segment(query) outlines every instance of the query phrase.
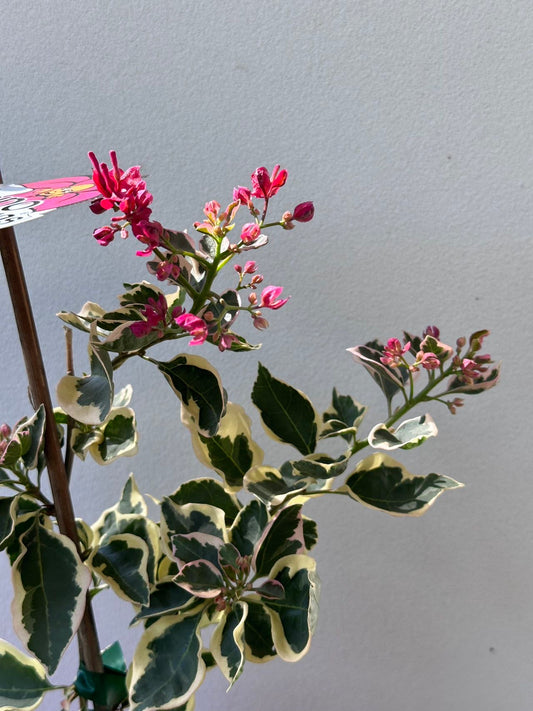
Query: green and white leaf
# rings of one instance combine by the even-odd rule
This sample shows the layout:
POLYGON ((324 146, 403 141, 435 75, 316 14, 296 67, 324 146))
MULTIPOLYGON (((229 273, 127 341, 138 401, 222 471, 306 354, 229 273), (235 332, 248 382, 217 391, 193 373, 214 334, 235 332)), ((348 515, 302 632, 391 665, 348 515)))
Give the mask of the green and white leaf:
POLYGON ((282 600, 265 600, 264 605, 271 617, 273 641, 277 652, 283 660, 292 662, 297 661, 307 653, 316 624, 318 612, 319 582, 316 572, 316 561, 307 555, 290 555, 278 561, 270 572, 269 577, 277 580, 282 584, 286 594, 282 600))
POLYGON ((133 474, 130 474, 123 488, 120 499, 117 504, 117 512, 125 514, 138 514, 143 516, 147 516, 147 506, 145 501, 139 490, 133 474))
POLYGON ((221 483, 214 479, 209 478, 191 479, 181 485, 175 492, 168 497, 169 500, 178 505, 193 504, 206 504, 223 510, 225 515, 226 524, 229 525, 234 521, 241 508, 236 496, 232 493, 228 492, 221 483))
POLYGON ((147 543, 138 536, 131 534, 118 534, 106 538, 105 542, 93 550, 87 562, 89 566, 101 579, 107 583, 119 597, 133 603, 140 604, 148 604, 150 592, 148 571, 149 549, 147 543))
POLYGON ((45 414, 44 407, 42 404, 31 418, 18 423, 13 436, 21 442, 21 453, 24 464, 28 469, 33 469, 37 467, 39 454, 43 447, 45 426, 45 414))
POLYGON ((265 367, 259 364, 258 369, 258 375, 252 391, 252 400, 259 410, 263 424, 266 430, 274 439, 293 445, 301 454, 306 455, 313 453, 316 446, 319 423, 319 418, 311 402, 305 394, 282 381, 273 377, 265 367))
POLYGON ((214 564, 207 560, 197 560, 188 563, 181 568, 179 574, 173 579, 177 584, 196 597, 205 598, 213 598, 220 595, 225 586, 225 581, 221 572, 214 564))
POLYGON ((193 448, 198 460, 207 467, 214 470, 223 478, 227 488, 232 491, 236 491, 242 488, 243 477, 251 467, 262 464, 264 452, 253 440, 251 433, 251 420, 240 405, 228 402, 225 413, 221 420, 217 434, 211 437, 203 437, 198 431, 188 411, 182 408, 182 421, 190 431, 193 448))
POLYGON ((228 691, 242 673, 245 660, 244 644, 245 628, 245 622, 248 611, 248 605, 243 602, 238 602, 226 611, 214 631, 211 641, 210 650, 218 666, 230 684, 228 691))
POLYGON ((158 368, 163 373, 173 390, 182 402, 182 407, 186 409, 191 420, 202 435, 208 437, 215 435, 219 427, 220 421, 225 412, 226 398, 218 372, 211 365, 207 360, 199 356, 192 356, 183 354, 177 356, 169 362, 158 362, 158 368))
POLYGON ((275 577, 269 572, 278 560, 289 555, 300 553, 305 550, 303 527, 303 522, 301 514, 301 506, 293 505, 280 510, 265 528, 261 537, 256 544, 252 561, 252 566, 259 576, 275 577))
POLYGON ((259 602, 247 600, 248 612, 245 622, 245 659, 254 663, 263 663, 271 660, 277 655, 272 636, 272 626, 270 616, 263 605, 259 602))
POLYGON ((152 588, 150 595, 148 604, 141 607, 141 609, 132 621, 132 625, 140 620, 174 613, 190 604, 192 599, 196 604, 198 602, 191 594, 171 580, 160 582, 152 588))
POLYGON ((323 423, 320 433, 320 438, 324 438, 336 436, 342 436, 346 441, 350 442, 355 434, 366 413, 367 408, 354 400, 350 395, 339 395, 334 387, 332 397, 332 404, 328 410, 324 412, 322 417, 323 423))
POLYGON ((105 421, 111 409, 114 391, 113 380, 113 370, 109 354, 102 348, 92 328, 89 346, 89 355, 91 375, 80 377, 69 375, 64 376, 59 382, 57 388, 57 396, 59 404, 63 410, 75 420, 88 425, 99 425, 105 421))
POLYGON ((395 428, 387 428, 385 424, 381 423, 375 426, 370 433, 368 437, 368 442, 372 448, 390 451, 399 448, 408 449, 413 448, 423 443, 427 438, 436 436, 438 433, 438 429, 431 415, 427 414, 407 420, 403 422, 395 428))
POLYGON ((267 505, 277 506, 283 503, 288 498, 306 490, 307 486, 307 481, 301 478, 297 479, 293 478, 288 479, 282 475, 281 471, 272 467, 264 466, 258 466, 251 469, 246 475, 244 479, 245 488, 267 505))
POLYGON ((91 324, 96 320, 104 315, 105 311, 101 306, 93 302, 86 302, 82 307, 79 313, 67 312, 59 312, 57 315, 61 320, 69 325, 88 333, 91 329, 91 324))
POLYGON ((199 628, 201 614, 186 616, 167 616, 160 619, 150 626, 141 637, 133 658, 129 683, 131 711, 169 711, 187 702, 203 681, 205 674, 205 664, 202 658, 202 644, 199 628))
POLYGON ((421 516, 433 503, 446 490, 464 486, 451 478, 433 473, 426 476, 415 476, 408 472, 400 463, 383 453, 376 453, 361 461, 342 487, 337 490, 347 494, 352 498, 367 506, 381 510, 393 515, 404 516, 421 516))
POLYGON ((267 509, 264 503, 257 500, 252 500, 240 511, 229 532, 229 537, 231 542, 239 551, 242 556, 252 556, 256 544, 260 539, 269 521, 269 517, 267 509))
POLYGON ((34 520, 31 526, 21 537, 21 552, 14 563, 12 572, 14 591, 14 599, 12 605, 13 622, 16 633, 29 650, 43 663, 50 673, 54 672, 62 655, 79 626, 85 607, 85 596, 91 581, 90 571, 80 560, 74 545, 70 539, 43 526, 38 520, 34 520))
POLYGON ((316 479, 329 479, 341 475, 346 469, 352 452, 348 452, 346 455, 342 455, 338 458, 334 458, 326 454, 318 453, 310 455, 303 459, 291 461, 291 465, 300 475, 316 479))
POLYGON ((188 504, 180 505, 176 504, 168 498, 164 498, 161 504, 162 518, 160 524, 162 546, 167 555, 173 557, 172 542, 172 537, 177 534, 202 533, 209 534, 227 542, 227 533, 224 510, 207 504, 188 504))
POLYGON ((123 456, 131 457, 137 453, 138 445, 138 436, 134 411, 128 407, 113 408, 105 422, 99 429, 101 436, 90 445, 88 449, 95 461, 101 465, 108 464, 123 456))
POLYGON ((27 656, 5 640, 0 640, 0 711, 33 711, 41 702, 45 693, 54 688, 48 679, 44 668, 37 659, 27 656))

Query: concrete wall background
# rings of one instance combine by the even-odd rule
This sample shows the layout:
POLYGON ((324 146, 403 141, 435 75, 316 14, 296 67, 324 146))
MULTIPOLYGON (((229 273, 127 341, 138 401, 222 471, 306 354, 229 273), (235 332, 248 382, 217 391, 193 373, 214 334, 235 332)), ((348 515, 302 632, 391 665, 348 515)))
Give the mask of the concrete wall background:
MULTIPOLYGON (((442 497, 427 517, 403 521, 332 498, 309 507, 322 535, 316 553, 323 584, 320 623, 309 655, 296 666, 277 662, 261 667, 251 665, 228 695, 220 672, 212 672, 197 696, 197 709, 317 709, 375 711, 530 711, 533 684, 533 555, 529 453, 533 156, 532 120, 533 20, 529 1, 360 0, 356 3, 308 0, 257 4, 205 1, 27 2, 7 3, 2 13, 2 77, 0 163, 5 183, 85 173, 88 149, 103 157, 114 147, 123 166, 141 163, 155 198, 154 217, 169 227, 191 228, 207 199, 226 200, 258 165, 283 164, 290 178, 277 203, 282 210, 308 198, 316 201, 315 221, 290 233, 276 233, 270 247, 256 255, 268 283, 284 284, 292 302, 273 316, 260 354, 218 356, 206 347, 201 353, 215 362, 232 399, 247 406, 258 360, 306 393, 324 410, 333 385, 371 406, 369 422, 381 419, 382 403, 369 377, 344 353, 347 347, 437 323, 445 341, 485 326, 493 331, 486 348, 505 364, 500 387, 481 398, 471 398, 454 419, 444 410, 434 410, 441 436, 401 459, 415 473, 444 472, 466 483, 465 488, 442 497)), ((132 242, 101 248, 90 237, 99 222, 83 205, 59 211, 17 230, 51 384, 64 370, 62 326, 53 314, 64 308, 75 309, 88 299, 112 306, 122 282, 142 279, 146 273, 132 242)), ((90 522, 115 501, 129 471, 134 471, 142 491, 161 497, 187 478, 206 474, 193 458, 174 398, 156 373, 136 362, 116 379, 135 385, 135 406, 143 435, 139 456, 108 469, 79 464, 74 475, 75 510, 90 522)), ((0 420, 12 423, 29 411, 23 367, 4 280, 0 279, 2 315, 0 420)), ((135 642, 128 605, 100 596, 96 608, 103 646, 120 637, 130 655, 135 642)), ((7 563, 2 557, 0 637, 15 639, 7 613, 12 596, 7 563)), ((69 682, 76 664, 71 654, 56 679, 69 682)), ((78 370, 85 366, 85 346, 80 336, 75 349, 78 370)), ((274 447, 269 462, 281 461, 274 447)))

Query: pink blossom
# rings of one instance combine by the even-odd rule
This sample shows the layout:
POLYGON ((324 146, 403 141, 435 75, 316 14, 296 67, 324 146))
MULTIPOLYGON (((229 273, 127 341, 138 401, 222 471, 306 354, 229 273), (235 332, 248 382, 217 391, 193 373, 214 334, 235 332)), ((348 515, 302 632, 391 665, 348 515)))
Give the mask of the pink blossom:
POLYGON ((476 378, 480 376, 484 369, 480 367, 476 361, 468 358, 464 358, 461 362, 461 373, 459 377, 463 380, 469 384, 472 384, 476 378))
POLYGON ((313 219, 314 213, 314 207, 313 202, 306 202, 298 204, 293 211, 292 219, 298 222, 307 222, 313 219))
POLYGON ((233 191, 233 199, 249 207, 253 206, 251 198, 251 190, 243 186, 237 186, 233 191))
POLYGON ((167 304, 164 294, 160 294, 157 300, 153 298, 149 298, 145 307, 140 312, 145 319, 144 321, 135 322, 130 325, 130 329, 137 338, 144 337, 156 329, 161 337, 166 326, 167 304))
POLYGON ((261 295, 261 301, 259 305, 260 308, 269 308, 274 310, 282 307, 289 300, 288 298, 282 299, 278 299, 283 290, 283 287, 273 286, 267 286, 263 291, 261 295))
POLYGON ((387 344, 384 348, 384 355, 380 359, 381 363, 393 368, 397 367, 403 363, 403 355, 410 350, 411 342, 407 342, 402 348, 401 342, 396 338, 392 338, 388 340, 387 344))
POLYGON ((222 352, 226 350, 231 349, 232 343, 238 343, 239 338, 235 335, 230 333, 222 333, 217 343, 218 349, 222 352))
POLYGON ((419 351, 416 357, 416 361, 413 366, 412 369, 418 370, 418 366, 421 365, 424 369, 429 370, 434 370, 440 368, 441 362, 439 358, 435 353, 419 351))
POLYGON ((261 233, 261 227, 256 223, 246 223, 242 228, 240 239, 246 244, 251 244, 255 242, 259 237, 261 233))
POLYGON ((252 188, 251 195, 268 200, 270 197, 274 196, 285 183, 288 175, 286 170, 280 169, 280 165, 276 165, 273 170, 271 177, 268 171, 265 167, 258 167, 251 176, 252 188))
POLYGON ((137 252, 137 256, 148 256, 159 246, 161 236, 163 232, 163 228, 160 222, 143 220, 139 222, 132 224, 132 230, 134 235, 141 243, 146 245, 145 249, 137 252))
POLYGON ((190 313, 184 313, 174 319, 179 326, 193 336, 193 338, 189 343, 189 345, 199 345, 205 342, 208 334, 206 321, 190 313))

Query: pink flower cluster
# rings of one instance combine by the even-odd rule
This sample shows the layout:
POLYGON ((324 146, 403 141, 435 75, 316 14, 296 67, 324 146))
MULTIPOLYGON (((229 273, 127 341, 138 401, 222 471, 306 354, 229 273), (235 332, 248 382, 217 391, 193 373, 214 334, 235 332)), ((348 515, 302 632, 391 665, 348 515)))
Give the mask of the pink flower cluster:
POLYGON ((157 300, 153 298, 149 298, 146 305, 140 312, 144 320, 132 323, 129 328, 138 339, 154 332, 159 338, 163 336, 166 329, 174 323, 193 337, 188 345, 198 345, 205 342, 208 334, 207 325, 204 320, 190 313, 186 313, 181 306, 176 307, 169 313, 167 302, 164 295, 160 294, 157 300))
POLYGON ((100 214, 111 209, 122 214, 112 218, 111 223, 94 231, 94 236, 100 244, 107 246, 119 231, 123 238, 128 236, 127 227, 130 226, 135 237, 146 246, 143 250, 136 253, 140 255, 150 255, 159 244, 163 229, 160 223, 151 220, 151 210, 150 206, 153 200, 153 196, 146 188, 146 184, 141 175, 139 166, 134 166, 125 171, 119 168, 115 151, 110 151, 111 169, 104 163, 100 163, 93 152, 89 152, 89 158, 93 166, 92 180, 102 196, 93 200, 90 207, 95 214, 100 214))

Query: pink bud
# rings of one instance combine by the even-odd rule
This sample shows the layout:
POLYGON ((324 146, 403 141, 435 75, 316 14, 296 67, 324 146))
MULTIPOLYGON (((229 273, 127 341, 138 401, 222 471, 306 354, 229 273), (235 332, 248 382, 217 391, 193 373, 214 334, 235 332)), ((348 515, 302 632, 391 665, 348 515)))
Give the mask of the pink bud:
POLYGON ((314 206, 312 202, 306 202, 298 204, 294 209, 293 212, 293 219, 298 222, 307 222, 313 219, 314 213, 314 206))
POLYGON ((105 226, 95 230, 93 233, 94 238, 103 246, 106 246, 112 242, 114 238, 116 231, 113 227, 109 226, 105 226))

